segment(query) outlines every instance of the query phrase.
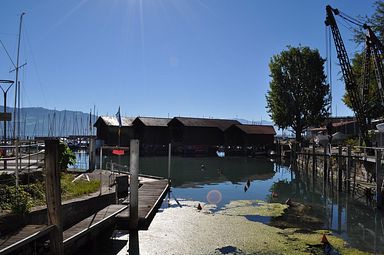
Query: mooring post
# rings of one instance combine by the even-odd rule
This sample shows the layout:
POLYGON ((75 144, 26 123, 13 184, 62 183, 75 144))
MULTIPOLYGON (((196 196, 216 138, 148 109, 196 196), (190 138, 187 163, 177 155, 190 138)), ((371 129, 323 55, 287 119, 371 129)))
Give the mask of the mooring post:
POLYGON ((96 141, 94 137, 90 138, 89 139, 89 169, 87 169, 91 171, 95 170, 96 164, 96 150, 95 146, 96 141))
MULTIPOLYGON (((18 139, 16 139, 15 142, 15 161, 16 165, 15 174, 15 184, 17 188, 19 184, 19 161, 18 156, 19 158, 19 152, 18 147, 19 149, 18 143, 18 139)), ((6 170, 5 168, 4 170, 6 170)))
POLYGON ((59 142, 56 138, 51 140, 45 140, 45 167, 46 198, 48 218, 48 225, 56 225, 50 236, 50 244, 51 254, 57 254, 61 255, 64 254, 63 245, 63 230, 62 225, 61 204, 60 171, 58 163, 58 152, 59 142))
POLYGON ((172 184, 171 183, 171 151, 172 147, 170 142, 169 144, 168 151, 168 185, 172 184))
POLYGON ((383 201, 382 190, 381 191, 383 179, 382 173, 381 154, 382 154, 381 150, 375 150, 376 154, 376 194, 377 208, 381 209, 383 205, 383 201))
POLYGON ((324 146, 324 157, 323 172, 323 183, 325 184, 327 180, 327 146, 324 146))
POLYGON ((129 233, 129 254, 135 254, 133 255, 139 254, 139 248, 138 225, 138 194, 139 182, 138 178, 139 168, 139 140, 135 139, 130 141, 130 175, 131 173, 130 180, 130 210, 129 233))
POLYGON ((313 157, 312 160, 313 161, 312 164, 313 165, 312 168, 312 182, 314 187, 315 183, 315 179, 316 163, 316 150, 315 143, 313 143, 312 156, 313 157))
POLYGON ((352 160, 352 149, 350 145, 347 148, 347 171, 346 176, 347 174, 346 181, 346 188, 348 193, 350 193, 350 188, 351 182, 350 177, 351 179, 352 160))
POLYGON ((338 191, 341 192, 342 190, 342 147, 343 146, 339 145, 338 150, 338 191))
POLYGON ((100 189, 99 191, 101 196, 102 192, 102 185, 103 187, 102 182, 102 165, 103 149, 101 145, 100 150, 100 165, 99 169, 100 171, 99 175, 100 185, 100 189))

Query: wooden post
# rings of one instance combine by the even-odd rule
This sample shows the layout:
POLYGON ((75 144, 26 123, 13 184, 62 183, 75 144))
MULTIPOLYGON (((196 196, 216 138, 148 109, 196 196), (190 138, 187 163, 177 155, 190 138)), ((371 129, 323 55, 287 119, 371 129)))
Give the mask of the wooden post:
POLYGON ((171 182, 171 151, 172 147, 170 142, 169 144, 168 153, 168 183, 170 186, 171 182))
POLYGON ((135 254, 133 255, 139 254, 138 227, 138 194, 139 182, 138 178, 139 168, 139 140, 135 139, 130 141, 130 175, 131 173, 130 181, 130 211, 129 234, 129 254, 135 254))
POLYGON ((50 236, 50 243, 51 254, 57 254, 61 255, 64 254, 63 245, 63 230, 62 225, 61 204, 60 171, 58 163, 58 150, 59 142, 56 138, 51 140, 45 140, 45 158, 46 192, 46 196, 48 219, 48 225, 54 225, 56 226, 50 236))
POLYGON ((381 209, 383 205, 383 198, 381 190, 383 179, 382 173, 381 154, 382 154, 381 150, 375 150, 376 154, 376 194, 377 208, 381 209))
POLYGON ((352 161, 353 160, 352 157, 352 152, 351 148, 352 149, 350 145, 349 144, 347 151, 348 155, 347 162, 347 174, 346 172, 347 177, 346 186, 347 186, 346 188, 348 193, 350 193, 350 187, 351 183, 350 179, 351 177, 352 161))
POLYGON ((338 179, 337 177, 338 181, 338 191, 341 192, 342 190, 342 147, 343 146, 339 145, 338 150, 338 179))

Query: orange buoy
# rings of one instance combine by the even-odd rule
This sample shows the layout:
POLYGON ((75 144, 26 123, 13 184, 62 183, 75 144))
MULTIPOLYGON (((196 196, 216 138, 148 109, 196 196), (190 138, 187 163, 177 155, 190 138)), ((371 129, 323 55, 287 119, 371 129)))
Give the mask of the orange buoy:
POLYGON ((202 205, 201 207, 200 202, 197 207, 197 208, 199 211, 202 210, 202 205))
POLYGON ((327 239, 326 235, 324 233, 321 240, 321 243, 326 244, 330 243, 329 242, 327 239))

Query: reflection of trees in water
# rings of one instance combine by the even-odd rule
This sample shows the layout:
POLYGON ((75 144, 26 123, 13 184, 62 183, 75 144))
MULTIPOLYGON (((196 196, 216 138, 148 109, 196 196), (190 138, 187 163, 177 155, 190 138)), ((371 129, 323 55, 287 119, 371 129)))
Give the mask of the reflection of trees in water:
POLYGON ((347 194, 343 192, 339 193, 331 187, 328 182, 324 187, 322 178, 318 177, 313 181, 312 176, 308 176, 304 170, 299 173, 297 171, 292 181, 284 180, 279 180, 272 185, 270 191, 278 193, 278 198, 275 199, 271 197, 272 201, 283 202, 290 197, 293 201, 309 205, 313 208, 318 217, 324 219, 324 227, 333 231, 346 238, 349 244, 356 248, 363 249, 367 251, 379 253, 384 253, 384 212, 380 212, 371 205, 367 205, 361 200, 357 200, 353 198, 349 198, 347 194))

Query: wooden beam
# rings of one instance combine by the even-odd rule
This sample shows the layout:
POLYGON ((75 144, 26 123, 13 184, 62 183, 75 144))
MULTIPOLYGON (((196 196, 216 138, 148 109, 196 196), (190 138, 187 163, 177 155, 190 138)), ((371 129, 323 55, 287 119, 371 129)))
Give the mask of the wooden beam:
POLYGON ((60 175, 58 163, 58 152, 59 142, 56 138, 51 140, 45 140, 45 156, 46 192, 46 196, 48 219, 48 225, 54 225, 55 229, 51 233, 50 237, 51 243, 50 247, 51 251, 51 254, 64 255, 63 244, 63 229, 62 225, 61 204, 61 198, 60 175))

